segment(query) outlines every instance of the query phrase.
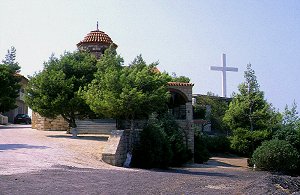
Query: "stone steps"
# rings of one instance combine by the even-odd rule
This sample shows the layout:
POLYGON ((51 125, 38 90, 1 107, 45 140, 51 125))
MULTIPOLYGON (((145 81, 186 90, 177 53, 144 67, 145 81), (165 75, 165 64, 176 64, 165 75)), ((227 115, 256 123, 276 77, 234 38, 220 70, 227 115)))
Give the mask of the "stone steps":
POLYGON ((116 130, 116 120, 108 119, 90 119, 88 120, 77 120, 76 122, 77 126, 77 130, 78 134, 111 134, 112 130, 116 130))

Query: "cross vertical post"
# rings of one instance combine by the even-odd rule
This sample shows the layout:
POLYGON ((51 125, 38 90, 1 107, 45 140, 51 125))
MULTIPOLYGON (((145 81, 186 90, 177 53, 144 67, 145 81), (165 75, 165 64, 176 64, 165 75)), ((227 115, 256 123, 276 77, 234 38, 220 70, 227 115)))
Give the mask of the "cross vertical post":
POLYGON ((225 97, 226 97, 227 93, 226 92, 226 54, 222 54, 223 69, 222 74, 222 96, 225 97))
POLYGON ((238 68, 230 67, 226 67, 226 54, 222 54, 222 65, 224 66, 220 67, 216 66, 212 66, 211 65, 210 70, 218 71, 222 71, 222 95, 223 97, 227 97, 226 88, 226 71, 238 72, 238 68))

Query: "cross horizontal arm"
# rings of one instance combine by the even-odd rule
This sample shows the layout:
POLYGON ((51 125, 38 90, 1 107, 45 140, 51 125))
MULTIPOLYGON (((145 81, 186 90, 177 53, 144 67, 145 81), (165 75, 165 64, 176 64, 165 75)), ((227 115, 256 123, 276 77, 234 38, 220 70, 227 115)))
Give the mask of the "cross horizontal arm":
POLYGON ((221 71, 225 70, 223 68, 223 67, 214 66, 210 66, 210 70, 221 71))
POLYGON ((230 67, 225 67, 225 71, 229 71, 238 72, 238 68, 230 67))

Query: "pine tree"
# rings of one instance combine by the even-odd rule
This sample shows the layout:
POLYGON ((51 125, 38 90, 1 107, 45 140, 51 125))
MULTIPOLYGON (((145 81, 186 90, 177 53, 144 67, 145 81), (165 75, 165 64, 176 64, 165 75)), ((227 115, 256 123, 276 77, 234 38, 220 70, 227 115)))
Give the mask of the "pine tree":
POLYGON ((171 79, 169 75, 153 71, 157 64, 155 63, 147 65, 141 56, 137 56, 135 60, 128 66, 121 66, 123 62, 122 58, 109 49, 108 48, 98 63, 98 70, 95 74, 95 78, 92 82, 82 93, 84 98, 94 112, 98 114, 106 117, 123 118, 130 121, 132 130, 133 128, 134 120, 148 117, 152 113, 166 108, 166 102, 168 101, 169 95, 166 87, 167 83, 171 79))
POLYGON ((2 60, 2 64, 0 64, 0 95, 0 113, 8 111, 17 107, 16 104, 16 99, 18 96, 19 91, 20 87, 19 83, 21 79, 20 75, 16 74, 20 71, 20 68, 18 64, 19 63, 15 61, 16 59, 16 49, 12 46, 11 48, 6 55, 4 60, 2 60))
POLYGON ((245 82, 239 85, 239 93, 233 95, 233 99, 229 106, 229 108, 226 112, 223 120, 232 131, 231 147, 238 153, 248 156, 251 156, 256 147, 260 145, 262 141, 270 139, 272 135, 272 132, 280 127, 281 117, 280 113, 276 112, 272 106, 264 98, 264 92, 260 90, 260 87, 258 83, 255 75, 255 71, 251 68, 251 64, 247 64, 247 69, 244 74, 245 82))
POLYGON ((94 74, 97 69, 96 65, 97 61, 91 54, 79 51, 71 53, 67 52, 59 58, 57 58, 52 55, 49 60, 49 61, 44 64, 44 69, 30 78, 27 89, 26 101, 33 111, 34 111, 45 117, 54 118, 60 115, 68 122, 70 127, 76 128, 75 119, 87 116, 92 113, 88 106, 78 93, 80 89, 89 84, 94 78, 94 74))
POLYGON ((20 67, 18 63, 17 61, 16 63, 16 50, 14 46, 11 46, 11 49, 7 51, 7 55, 6 53, 5 58, 6 59, 2 60, 2 63, 8 65, 11 69, 17 73, 21 72, 20 71, 20 67))
POLYGON ((233 95, 233 101, 230 103, 229 108, 226 112, 223 120, 230 128, 232 130, 239 128, 243 128, 247 129, 251 131, 260 130, 271 130, 277 127, 279 122, 280 117, 278 113, 274 109, 264 98, 264 92, 260 90, 260 87, 258 83, 256 78, 255 71, 251 68, 251 64, 247 64, 247 69, 244 74, 245 82, 239 85, 239 93, 233 95))

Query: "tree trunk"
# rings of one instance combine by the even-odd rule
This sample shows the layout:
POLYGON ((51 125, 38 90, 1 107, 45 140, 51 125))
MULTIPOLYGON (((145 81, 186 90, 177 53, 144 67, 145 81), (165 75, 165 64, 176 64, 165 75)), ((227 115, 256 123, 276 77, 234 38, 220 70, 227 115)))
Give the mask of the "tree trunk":
POLYGON ((250 127, 250 131, 252 132, 254 128, 253 126, 253 122, 252 113, 253 102, 250 103, 249 113, 249 117, 250 127))
POLYGON ((254 146, 253 133, 254 128, 253 125, 252 110, 253 104, 252 100, 250 105, 249 112, 249 119, 250 125, 251 139, 251 153, 255 152, 254 151, 254 146))
POLYGON ((76 129, 77 125, 76 126, 75 118, 74 114, 69 114, 72 116, 69 116, 69 117, 64 114, 61 116, 67 121, 69 125, 69 129, 67 129, 67 133, 70 134, 71 132, 72 134, 71 129, 75 129, 74 128, 76 129))

